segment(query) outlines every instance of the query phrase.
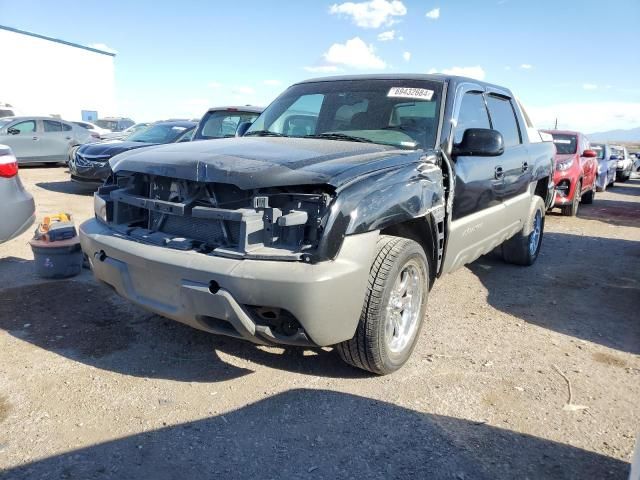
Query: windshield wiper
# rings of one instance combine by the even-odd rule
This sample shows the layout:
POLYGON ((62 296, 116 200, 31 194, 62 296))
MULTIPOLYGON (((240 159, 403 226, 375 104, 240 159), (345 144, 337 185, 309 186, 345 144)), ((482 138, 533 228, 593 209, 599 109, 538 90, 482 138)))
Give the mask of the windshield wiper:
POLYGON ((319 139, 340 140, 357 142, 368 143, 380 143, 370 139, 362 137, 345 134, 343 133, 327 132, 325 133, 316 134, 310 135, 305 135, 301 138, 314 138, 319 139))
POLYGON ((254 131, 248 132, 243 136, 262 136, 281 137, 286 137, 287 135, 267 130, 258 130, 254 131))

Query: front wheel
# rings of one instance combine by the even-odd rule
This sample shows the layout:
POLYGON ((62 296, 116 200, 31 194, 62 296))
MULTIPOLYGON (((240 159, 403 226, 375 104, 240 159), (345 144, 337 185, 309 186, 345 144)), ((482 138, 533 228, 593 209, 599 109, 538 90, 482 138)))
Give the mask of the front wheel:
POLYGON ((429 265, 423 248, 413 240, 397 237, 382 235, 378 240, 376 256, 370 270, 369 280, 362 312, 354 338, 336 345, 336 349, 343 360, 352 366, 381 375, 392 373, 400 368, 409 358, 416 344, 426 310, 429 282, 429 265))
POLYGON ((535 204, 531 215, 521 231, 502 245, 502 253, 504 260, 508 263, 525 266, 529 266, 535 263, 540 251, 544 229, 544 203, 542 199, 536 196, 534 199, 535 204))
POLYGON ((592 204, 594 200, 596 192, 595 183, 592 189, 581 196, 581 203, 588 204, 592 204))
POLYGON ((562 206, 561 209, 562 215, 567 216, 576 216, 578 211, 581 195, 582 186, 581 182, 578 182, 575 188, 574 195, 571 204, 562 206))

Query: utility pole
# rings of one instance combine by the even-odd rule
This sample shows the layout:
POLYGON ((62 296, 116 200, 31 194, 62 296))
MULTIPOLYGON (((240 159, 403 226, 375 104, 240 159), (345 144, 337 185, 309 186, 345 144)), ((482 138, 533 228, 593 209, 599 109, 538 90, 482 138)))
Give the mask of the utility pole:
POLYGON ((556 116, 554 130, 557 130, 558 126, 558 119, 556 116))

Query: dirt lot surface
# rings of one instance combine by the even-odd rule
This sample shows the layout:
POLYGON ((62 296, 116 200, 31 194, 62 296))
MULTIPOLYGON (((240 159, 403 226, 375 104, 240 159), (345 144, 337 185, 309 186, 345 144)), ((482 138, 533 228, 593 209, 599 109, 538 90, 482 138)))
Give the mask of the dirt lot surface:
MULTIPOLYGON (((0 247, 0 477, 9 479, 340 478, 415 478, 480 479, 509 478, 626 478, 640 420, 640 179, 634 179, 597 195, 594 205, 582 205, 578 219, 549 214, 540 258, 533 268, 510 267, 489 256, 438 281, 430 294, 428 316, 413 358, 402 370, 388 377, 373 377, 345 366, 331 349, 306 350, 265 348, 200 332, 148 313, 118 298, 112 291, 94 282, 88 271, 69 281, 42 282, 34 276, 27 234, 0 247)), ((74 213, 78 222, 92 215, 92 198, 70 182, 62 167, 21 169, 22 179, 35 196, 39 215, 65 210, 74 213)))

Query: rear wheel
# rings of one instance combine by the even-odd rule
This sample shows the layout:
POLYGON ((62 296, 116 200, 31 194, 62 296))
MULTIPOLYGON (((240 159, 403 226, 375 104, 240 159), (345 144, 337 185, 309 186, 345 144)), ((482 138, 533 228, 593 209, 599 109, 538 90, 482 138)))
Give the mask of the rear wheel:
POLYGON ((503 259, 508 263, 525 266, 529 266, 535 263, 540 250, 544 231, 544 214, 545 206, 543 200, 537 196, 534 199, 535 205, 532 213, 528 221, 520 232, 510 239, 503 243, 502 248, 503 259))
POLYGON ((563 215, 568 216, 576 216, 578 209, 581 196, 580 191, 581 193, 582 185, 580 180, 575 187, 574 196, 571 204, 562 206, 561 209, 563 215))
POLYGON ((369 280, 363 308, 354 338, 336 345, 336 349, 343 360, 355 367, 381 375, 391 373, 398 369, 407 361, 415 346, 422 325, 427 303, 429 271, 428 262, 423 248, 413 240, 397 237, 382 235, 378 241, 376 256, 370 270, 369 280))

